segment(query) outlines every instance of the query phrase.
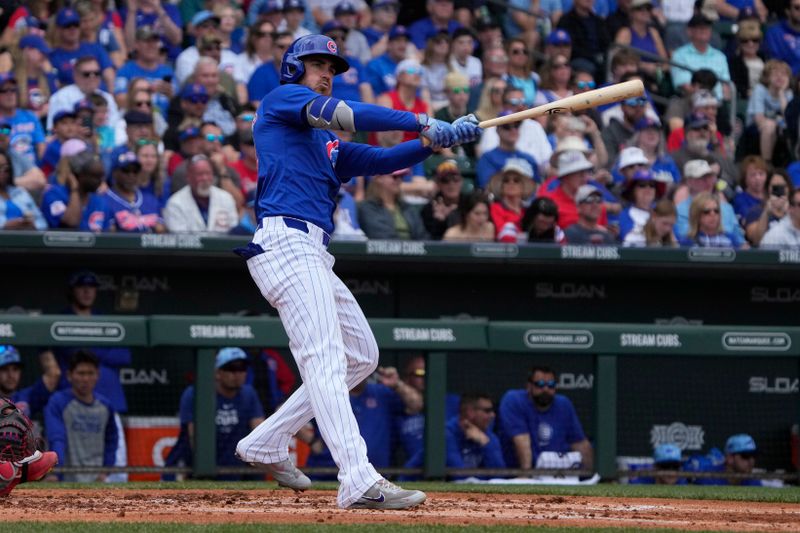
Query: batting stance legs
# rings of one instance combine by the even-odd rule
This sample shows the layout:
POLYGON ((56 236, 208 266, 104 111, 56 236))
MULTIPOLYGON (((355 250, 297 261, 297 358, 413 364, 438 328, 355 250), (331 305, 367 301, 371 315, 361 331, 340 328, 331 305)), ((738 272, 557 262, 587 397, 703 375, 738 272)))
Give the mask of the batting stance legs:
POLYGON ((332 271, 334 259, 323 244, 324 232, 312 224, 305 223, 307 232, 287 226, 284 217, 266 217, 252 242, 262 245, 264 252, 248 260, 249 271, 262 294, 278 311, 290 341, 290 347, 304 383, 275 413, 239 442, 236 453, 245 461, 270 464, 288 460, 288 445, 293 435, 314 418, 339 470, 340 487, 337 502, 340 507, 347 507, 353 504, 381 478, 367 458, 366 444, 362 438, 350 404, 349 390, 373 372, 378 363, 378 347, 364 315, 347 287, 332 271))

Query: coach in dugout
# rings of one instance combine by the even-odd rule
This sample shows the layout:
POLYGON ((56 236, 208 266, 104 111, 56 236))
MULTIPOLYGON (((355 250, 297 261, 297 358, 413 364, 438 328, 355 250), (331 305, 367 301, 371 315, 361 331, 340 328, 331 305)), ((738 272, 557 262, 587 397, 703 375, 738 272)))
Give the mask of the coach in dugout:
POLYGON ((565 454, 569 452, 579 452, 581 456, 581 468, 588 470, 593 469, 593 449, 585 435, 572 403, 568 398, 556 393, 557 380, 555 372, 546 366, 535 366, 531 372, 525 389, 516 389, 506 392, 501 400, 499 410, 499 420, 502 433, 507 466, 529 469, 535 466, 551 468, 569 467, 574 465, 536 464, 542 452, 554 452, 558 454, 565 454))

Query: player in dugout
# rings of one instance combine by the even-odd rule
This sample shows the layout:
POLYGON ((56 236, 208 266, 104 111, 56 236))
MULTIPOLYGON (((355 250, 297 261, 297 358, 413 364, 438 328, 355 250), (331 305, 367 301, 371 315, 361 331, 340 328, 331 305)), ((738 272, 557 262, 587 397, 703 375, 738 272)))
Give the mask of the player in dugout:
POLYGON ((339 469, 338 505, 343 508, 406 509, 423 503, 427 496, 421 491, 402 489, 383 478, 369 461, 350 403, 349 390, 377 368, 378 347, 364 315, 347 286, 332 272, 334 257, 326 250, 334 229, 333 215, 340 186, 354 176, 387 174, 423 161, 437 149, 477 140, 481 131, 474 116, 461 117, 451 124, 418 114, 331 97, 334 76, 350 69, 347 60, 340 55, 335 41, 326 36, 311 34, 295 40, 284 53, 280 71, 280 84, 262 100, 252 126, 258 159, 258 193, 255 208, 259 224, 249 247, 238 249, 263 297, 279 312, 304 384, 270 417, 237 444, 237 455, 245 462, 264 466, 280 484, 296 490, 307 490, 312 482, 289 460, 288 447, 291 438, 313 418, 339 469), (387 149, 339 140, 330 130, 361 131, 407 131, 420 133, 421 137, 387 149))

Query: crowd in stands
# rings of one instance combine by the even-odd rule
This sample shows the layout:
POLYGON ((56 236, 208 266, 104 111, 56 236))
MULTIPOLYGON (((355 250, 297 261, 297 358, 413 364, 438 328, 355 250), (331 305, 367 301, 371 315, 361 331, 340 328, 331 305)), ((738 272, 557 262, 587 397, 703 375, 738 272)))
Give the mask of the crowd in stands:
MULTIPOLYGON (((249 235, 254 231, 258 166, 251 126, 262 99, 279 84, 280 59, 292 40, 312 32, 330 36, 351 66, 334 80, 333 96, 431 115, 450 121, 471 112, 485 120, 637 77, 645 83, 647 95, 575 114, 553 114, 485 130, 480 141, 439 151, 422 164, 382 176, 358 176, 341 186, 333 239, 392 239, 609 244, 628 246, 800 247, 800 163, 798 159, 800 99, 793 99, 800 73, 800 0, 767 3, 757 0, 678 1, 642 0, 512 0, 510 9, 479 0, 199 0, 179 2, 164 0, 3 0, 0 15, 0 207, 0 228, 11 230, 65 229, 123 233, 194 232, 249 235)), ((411 132, 357 133, 355 140, 387 147, 416 137, 411 132)))

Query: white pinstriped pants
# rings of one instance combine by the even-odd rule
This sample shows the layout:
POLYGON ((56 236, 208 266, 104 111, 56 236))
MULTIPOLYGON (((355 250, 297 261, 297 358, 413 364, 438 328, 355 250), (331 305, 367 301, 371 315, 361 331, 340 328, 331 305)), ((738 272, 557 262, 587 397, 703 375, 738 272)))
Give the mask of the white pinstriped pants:
POLYGON ((374 372, 378 362, 378 347, 364 315, 350 291, 332 271, 334 259, 322 242, 324 231, 307 222, 308 233, 286 226, 283 217, 265 217, 252 240, 266 251, 247 260, 250 274, 264 297, 278 312, 289 338, 289 345, 298 367, 303 383, 276 412, 238 443, 237 451, 245 462, 272 463, 288 459, 288 446, 292 436, 314 418, 339 470, 338 477, 340 484, 337 502, 342 509, 352 504, 381 477, 368 461, 366 445, 361 435, 350 403, 349 390, 374 372))

